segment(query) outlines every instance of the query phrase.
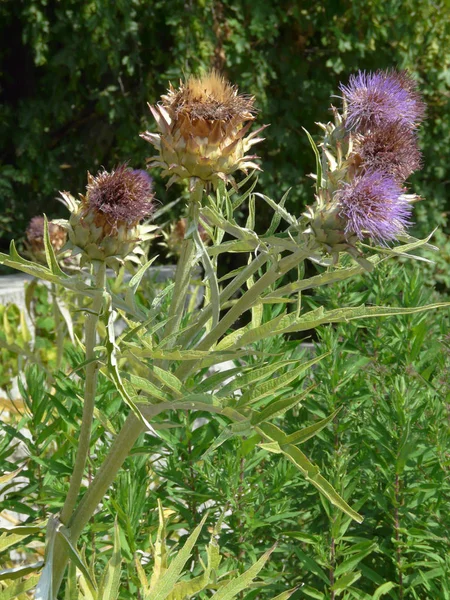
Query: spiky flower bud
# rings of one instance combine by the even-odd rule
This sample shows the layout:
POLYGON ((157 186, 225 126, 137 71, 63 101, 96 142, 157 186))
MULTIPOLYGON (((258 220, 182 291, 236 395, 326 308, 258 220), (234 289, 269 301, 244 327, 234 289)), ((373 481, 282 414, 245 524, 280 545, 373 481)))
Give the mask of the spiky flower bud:
MULTIPOLYGON (((160 243, 160 245, 166 247, 168 251, 168 257, 173 255, 178 256, 180 255, 187 228, 187 218, 181 218, 175 223, 170 225, 169 232, 162 232, 164 237, 164 242, 160 243)), ((199 223, 198 228, 199 235, 204 244, 208 244, 210 242, 210 238, 203 226, 199 223)))
MULTIPOLYGON (((26 231, 26 245, 29 253, 34 259, 44 263, 46 262, 45 256, 44 233, 44 216, 36 216, 31 219, 26 231)), ((62 227, 55 223, 49 222, 48 227, 49 235, 51 244, 55 252, 59 252, 66 242, 67 236, 66 232, 62 227)))
POLYGON ((252 146, 263 139, 258 137, 264 126, 248 135, 248 131, 255 117, 254 98, 239 94, 237 88, 229 84, 225 79, 214 71, 202 77, 191 77, 177 89, 171 86, 167 94, 163 96, 160 104, 150 107, 159 129, 159 134, 144 132, 141 136, 158 150, 158 154, 149 159, 149 166, 162 167, 164 176, 169 178, 168 186, 177 181, 190 180, 191 187, 199 180, 205 183, 211 183, 216 187, 220 179, 235 185, 233 174, 238 170, 245 172, 249 169, 260 169, 253 160, 258 157, 245 155, 252 146))
MULTIPOLYGON (((153 209, 153 190, 152 180, 146 171, 132 169, 122 164, 111 172, 101 171, 94 177, 89 174, 86 194, 81 196, 81 200, 77 201, 70 197, 72 214, 69 220, 68 234, 70 243, 76 253, 83 253, 82 261, 93 260, 108 261, 112 266, 116 260, 122 261, 135 250, 142 238, 142 229, 139 224, 142 220, 150 215, 153 209)), ((70 204, 66 196, 66 204, 70 204)))

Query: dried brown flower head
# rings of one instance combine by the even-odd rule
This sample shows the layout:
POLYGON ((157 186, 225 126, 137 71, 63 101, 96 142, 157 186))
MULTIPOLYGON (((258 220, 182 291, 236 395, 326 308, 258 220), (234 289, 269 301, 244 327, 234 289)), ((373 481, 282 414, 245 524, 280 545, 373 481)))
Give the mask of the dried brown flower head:
MULTIPOLYGON (((36 216, 31 219, 26 231, 26 235, 27 243, 31 252, 36 255, 45 252, 44 237, 44 216, 36 216)), ((50 222, 48 224, 49 235, 51 244, 55 251, 59 251, 64 246, 67 236, 65 229, 54 223, 50 222)))
POLYGON ((149 238, 147 234, 156 227, 139 225, 141 221, 152 213, 154 198, 152 180, 146 171, 132 169, 125 165, 121 165, 111 172, 101 171, 94 177, 89 174, 86 194, 78 201, 66 194, 62 196, 72 213, 69 222, 68 232, 70 243, 75 252, 82 252, 82 264, 89 260, 107 261, 113 267, 125 259, 134 260, 133 255, 137 253, 142 254, 138 244, 149 238))
POLYGON ((245 156, 250 146, 262 140, 256 136, 264 127, 246 136, 256 113, 253 96, 239 95, 237 88, 229 83, 220 75, 214 71, 202 77, 191 77, 177 89, 171 87, 158 106, 150 107, 161 133, 157 134, 146 132, 141 136, 157 148, 159 154, 150 159, 150 166, 158 166, 163 168, 163 176, 170 176, 169 185, 178 180, 187 179, 197 179, 217 185, 219 179, 234 184, 233 173, 238 170, 246 171, 250 168, 259 169, 258 165, 252 161, 256 156, 245 156))
POLYGON ((92 213, 94 222, 97 226, 102 226, 105 230, 105 234, 110 234, 123 225, 131 227, 150 215, 153 209, 153 188, 152 179, 145 170, 133 170, 125 165, 121 165, 111 172, 104 170, 93 177, 88 173, 88 182, 84 210, 85 214, 92 213))

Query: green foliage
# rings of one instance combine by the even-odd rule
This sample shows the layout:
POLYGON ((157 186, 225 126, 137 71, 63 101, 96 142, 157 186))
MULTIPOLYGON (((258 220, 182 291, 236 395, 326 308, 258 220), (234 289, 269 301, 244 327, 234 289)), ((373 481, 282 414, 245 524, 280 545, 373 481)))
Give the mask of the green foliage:
MULTIPOLYGON (((304 6, 289 0, 265 0, 257 4, 238 0, 206 0, 194 3, 133 0, 107 3, 102 0, 63 0, 52 5, 43 0, 30 0, 25 3, 8 2, 0 4, 0 36, 11 41, 0 52, 0 71, 3 76, 3 98, 0 107, 0 194, 3 204, 0 219, 0 235, 5 241, 22 236, 28 219, 36 213, 61 214, 62 208, 54 199, 59 189, 69 189, 75 194, 84 190, 87 169, 94 172, 103 164, 107 169, 126 159, 135 167, 143 167, 151 149, 137 136, 149 123, 147 102, 155 103, 171 79, 175 84, 180 76, 214 66, 224 71, 244 92, 255 94, 260 111, 258 121, 271 124, 267 141, 257 149, 262 158, 261 182, 270 197, 293 185, 287 206, 295 215, 313 199, 312 184, 306 176, 314 167, 308 140, 301 127, 322 119, 337 83, 359 68, 372 70, 392 66, 407 67, 418 80, 428 106, 428 119, 421 134, 426 168, 414 188, 428 198, 422 217, 430 223, 438 221, 447 207, 446 183, 449 179, 447 152, 450 141, 450 126, 448 122, 450 77, 448 68, 450 41, 449 8, 447 2, 360 0, 342 4, 332 0, 304 6)), ((157 197, 166 200, 162 182, 157 177, 157 197)), ((259 210, 258 221, 267 228, 266 217, 259 210)))
MULTIPOLYGON (((261 582, 248 597, 273 598, 288 588, 299 586, 294 598, 375 598, 443 600, 448 596, 449 507, 448 454, 450 430, 448 424, 450 349, 448 338, 448 313, 398 315, 371 327, 357 321, 322 328, 313 348, 276 336, 257 342, 256 348, 273 355, 273 367, 267 368, 266 379, 284 361, 283 373, 293 368, 288 362, 309 359, 312 353, 325 356, 297 387, 316 386, 297 406, 275 420, 292 437, 301 426, 315 428, 317 436, 303 440, 309 454, 339 494, 365 517, 359 526, 314 491, 292 465, 271 453, 258 436, 228 437, 213 453, 205 454, 224 425, 206 412, 172 412, 170 429, 158 429, 159 438, 142 435, 119 478, 115 482, 101 509, 83 535, 87 564, 95 563, 95 580, 100 581, 112 559, 112 546, 101 541, 115 529, 113 515, 117 515, 122 559, 122 577, 119 598, 132 598, 148 579, 133 557, 155 555, 150 544, 162 543, 157 501, 175 512, 164 528, 168 553, 174 543, 182 547, 209 505, 210 534, 221 517, 224 525, 217 533, 223 559, 216 568, 218 581, 231 571, 243 572, 259 560, 261 552, 278 542, 271 559, 260 572, 261 582)), ((26 476, 27 484, 15 488, 13 479, 6 481, 4 507, 29 516, 27 522, 36 523, 36 506, 42 519, 61 508, 67 489, 62 477, 70 473, 81 410, 78 399, 82 391, 77 380, 58 376, 53 391, 45 386, 45 373, 36 365, 28 373, 23 393, 26 409, 23 415, 3 424, 2 471, 13 472, 9 450, 18 442, 27 447, 26 467, 14 477, 26 476), (26 427, 31 437, 19 434, 26 427)), ((343 305, 386 304, 400 308, 412 308, 439 300, 417 268, 405 263, 392 267, 385 264, 358 279, 323 288, 302 300, 312 309, 320 305, 333 310, 343 305)), ((109 446, 108 433, 119 429, 125 413, 112 383, 100 377, 92 443, 96 453, 89 461, 89 471, 100 463, 109 446)), ((213 543, 204 527, 192 552, 196 565, 187 581, 201 581, 207 571, 199 560, 200 545, 213 543)), ((11 544, 28 552, 28 562, 40 562, 34 545, 26 546, 28 531, 19 532, 11 544)), ((256 388, 254 358, 240 358, 239 374, 256 388)), ((282 315, 282 304, 264 308, 263 323, 282 315)), ((69 354, 73 370, 84 360, 78 352, 69 354)), ((225 390, 218 375, 208 385, 225 390)), ((81 589, 89 588, 78 575, 81 589)))

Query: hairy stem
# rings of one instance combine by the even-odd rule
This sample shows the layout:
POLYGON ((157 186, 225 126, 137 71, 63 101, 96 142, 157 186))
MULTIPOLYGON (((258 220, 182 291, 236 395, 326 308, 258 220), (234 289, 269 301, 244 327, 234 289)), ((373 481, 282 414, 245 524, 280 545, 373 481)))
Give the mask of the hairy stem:
POLYGON ((400 600, 403 600, 404 594, 403 576, 402 567, 402 557, 400 533, 400 517, 399 513, 400 497, 400 482, 398 472, 395 476, 394 492, 395 496, 394 523, 396 546, 397 569, 398 573, 399 597, 400 600))
POLYGON ((64 343, 64 335, 60 311, 57 302, 57 286, 53 283, 51 287, 51 291, 53 308, 53 312, 55 324, 56 350, 57 350, 56 365, 56 370, 59 370, 61 367, 63 357, 64 343))
MULTIPOLYGON (((196 350, 209 350, 228 329, 235 323, 238 318, 255 304, 264 291, 292 269, 296 267, 308 256, 309 252, 302 248, 282 259, 276 264, 272 265, 264 275, 249 289, 244 293, 219 322, 201 341, 196 347, 196 350)), ((195 367, 196 361, 185 361, 179 368, 176 373, 177 377, 181 379, 185 378, 195 367)))
MULTIPOLYGON (((180 256, 177 266, 175 277, 175 284, 171 303, 169 311, 169 319, 164 331, 164 337, 168 337, 178 329, 182 319, 183 315, 190 282, 195 251, 195 244, 192 235, 183 240, 180 256)), ((203 187, 197 186, 191 194, 189 205, 189 210, 187 220, 187 227, 187 233, 192 225, 198 228, 199 216, 199 210, 203 192, 203 187)))
POLYGON ((86 365, 85 374, 85 388, 82 420, 74 468, 71 479, 68 493, 60 517, 62 523, 66 525, 73 511, 80 491, 84 471, 89 451, 92 425, 99 364, 95 359, 95 351, 97 326, 103 303, 103 294, 105 285, 106 267, 104 262, 95 263, 95 285, 97 291, 92 304, 90 313, 86 319, 85 328, 85 351, 86 361, 91 361, 86 365))

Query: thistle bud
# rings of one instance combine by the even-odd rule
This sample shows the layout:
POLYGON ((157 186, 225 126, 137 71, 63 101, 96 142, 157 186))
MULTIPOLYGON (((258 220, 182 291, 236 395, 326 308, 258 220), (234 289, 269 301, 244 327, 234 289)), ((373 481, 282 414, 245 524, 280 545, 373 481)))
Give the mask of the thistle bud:
POLYGON ((152 178, 143 170, 133 170, 125 165, 121 165, 111 172, 101 171, 94 177, 88 173, 88 183, 86 193, 79 202, 70 197, 72 204, 72 214, 69 221, 68 234, 70 243, 76 253, 82 252, 82 262, 89 260, 107 261, 113 265, 118 259, 120 263, 135 250, 142 239, 143 230, 139 223, 151 214, 153 206, 152 178))
MULTIPOLYGON (((170 225, 169 233, 163 231, 164 242, 159 245, 167 247, 168 252, 168 256, 173 256, 171 255, 180 256, 183 241, 185 237, 187 226, 187 218, 182 218, 175 223, 170 225)), ((203 226, 199 223, 198 228, 199 235, 204 244, 208 244, 211 240, 203 226)))
POLYGON ((248 131, 255 117, 254 98, 239 94, 237 88, 231 85, 215 72, 202 77, 191 77, 176 90, 171 85, 167 95, 162 96, 162 103, 150 107, 159 129, 159 134, 144 132, 141 136, 158 150, 158 154, 149 159, 149 166, 161 167, 163 176, 169 177, 168 187, 176 181, 191 180, 191 187, 197 180, 217 186, 220 179, 235 186, 233 175, 238 169, 246 173, 248 168, 260 169, 253 160, 258 157, 245 154, 252 146, 263 139, 258 137, 264 126, 248 135, 248 131))
MULTIPOLYGON (((44 232, 44 216, 36 216, 31 219, 26 231, 26 243, 29 253, 32 257, 40 262, 46 263, 45 255, 44 232)), ((48 230, 51 244, 55 252, 59 252, 63 247, 66 242, 67 235, 65 230, 56 223, 48 222, 48 230)))

